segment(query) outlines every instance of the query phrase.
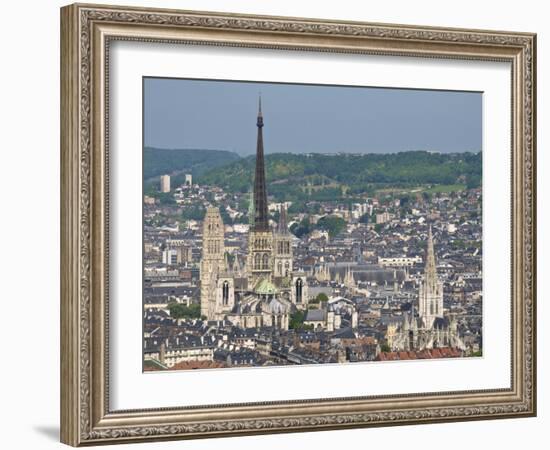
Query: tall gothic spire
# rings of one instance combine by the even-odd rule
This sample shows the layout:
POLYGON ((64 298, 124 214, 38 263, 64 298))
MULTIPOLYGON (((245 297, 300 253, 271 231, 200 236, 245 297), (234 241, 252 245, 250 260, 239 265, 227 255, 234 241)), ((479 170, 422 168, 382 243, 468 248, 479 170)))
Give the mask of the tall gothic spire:
POLYGON ((428 233, 428 237, 426 255, 425 274, 427 283, 434 282, 437 278, 437 274, 436 269, 434 248, 432 232, 432 228, 430 224, 428 233))
POLYGON ((286 208, 284 204, 282 204, 280 208, 280 211, 278 225, 278 232, 282 234, 287 232, 287 225, 286 208))
POLYGON ((259 97, 259 106, 257 120, 257 139, 256 164, 254 186, 254 204, 255 208, 254 227, 254 231, 269 231, 268 220, 267 195, 265 176, 264 158, 263 137, 262 129, 264 125, 261 107, 261 97, 259 97))
POLYGON ((250 227, 252 228, 254 227, 255 219, 254 195, 254 194, 251 190, 250 195, 248 213, 248 218, 250 227))
POLYGON ((423 325, 426 329, 433 329, 435 319, 443 317, 444 312, 443 301, 443 285, 438 279, 436 266, 432 229, 430 225, 428 233, 426 253, 426 258, 424 275, 424 279, 419 288, 419 317, 422 319, 423 325))

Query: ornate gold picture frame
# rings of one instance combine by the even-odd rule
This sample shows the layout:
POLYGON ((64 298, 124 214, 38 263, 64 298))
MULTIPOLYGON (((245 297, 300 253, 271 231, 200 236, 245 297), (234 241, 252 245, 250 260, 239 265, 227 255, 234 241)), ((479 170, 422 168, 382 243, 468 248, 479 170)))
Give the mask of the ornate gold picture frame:
POLYGON ((528 33, 440 28, 230 14, 76 4, 61 8, 61 386, 61 441, 73 446, 171 439, 185 439, 252 434, 309 431, 361 427, 534 416, 536 412, 536 155, 535 89, 536 85, 536 35, 528 33), (511 234, 511 386, 507 388, 382 396, 303 400, 115 411, 109 405, 109 214, 109 145, 108 74, 110 45, 116 41, 128 41, 341 53, 482 61, 503 61, 511 64, 512 133, 511 234))

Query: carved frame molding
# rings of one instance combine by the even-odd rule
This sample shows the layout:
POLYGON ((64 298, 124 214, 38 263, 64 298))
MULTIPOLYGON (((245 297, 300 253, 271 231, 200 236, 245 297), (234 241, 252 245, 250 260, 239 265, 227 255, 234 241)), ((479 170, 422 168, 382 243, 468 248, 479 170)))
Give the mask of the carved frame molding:
POLYGON ((75 4, 61 9, 61 181, 62 185, 61 312, 61 372, 61 439, 73 446, 134 441, 318 430, 326 429, 527 416, 536 415, 536 325, 535 308, 536 244, 535 75, 536 36, 532 34, 319 20, 75 4), (108 163, 108 73, 109 43, 113 40, 128 40, 295 50, 414 56, 414 57, 509 61, 512 66, 512 249, 512 387, 505 390, 413 394, 399 396, 278 402, 136 411, 110 411, 108 405, 108 163))

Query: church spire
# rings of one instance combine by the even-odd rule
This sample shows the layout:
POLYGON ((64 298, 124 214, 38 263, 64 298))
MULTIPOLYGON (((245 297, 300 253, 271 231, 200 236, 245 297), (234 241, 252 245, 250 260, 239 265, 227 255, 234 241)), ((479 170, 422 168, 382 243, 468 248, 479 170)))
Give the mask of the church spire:
POLYGON ((255 217, 254 197, 254 193, 250 190, 250 195, 248 211, 248 218, 251 229, 254 227, 255 217))
POLYGON ((426 253, 426 258, 424 275, 424 279, 419 288, 419 316, 422 320, 424 328, 432 329, 434 324, 435 319, 443 317, 444 312, 443 303, 443 285, 438 279, 436 265, 432 229, 430 225, 428 233, 426 253))
POLYGON ((426 273, 427 273, 433 270, 435 273, 435 258, 433 240, 432 229, 431 224, 429 227, 427 244, 426 259, 426 263, 425 267, 426 273))
POLYGON ((429 227, 426 254, 425 273, 425 280, 427 285, 435 285, 437 278, 437 273, 435 259, 434 245, 433 241, 432 228, 431 225, 429 227))
POLYGON ((262 127, 264 126, 263 121, 263 116, 261 108, 261 95, 259 99, 257 122, 257 139, 256 160, 256 164, 254 186, 254 204, 255 208, 254 229, 256 231, 269 231, 268 221, 267 194, 265 176, 264 158, 263 137, 262 127))
POLYGON ((287 225, 286 208, 284 204, 282 204, 280 208, 280 211, 278 225, 278 232, 281 233, 286 233, 287 231, 287 225))

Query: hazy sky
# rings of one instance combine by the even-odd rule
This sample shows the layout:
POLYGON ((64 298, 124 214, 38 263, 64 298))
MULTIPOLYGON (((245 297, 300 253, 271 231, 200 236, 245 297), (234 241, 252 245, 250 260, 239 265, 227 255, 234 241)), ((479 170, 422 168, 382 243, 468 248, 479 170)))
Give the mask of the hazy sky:
POLYGON ((261 91, 264 120, 264 144, 266 153, 279 152, 339 152, 382 153, 412 150, 422 150, 446 152, 480 151, 482 139, 482 94, 478 92, 461 92, 331 86, 146 78, 144 82, 144 142, 146 146, 165 148, 197 148, 231 150, 243 155, 255 153, 258 96, 261 91))

